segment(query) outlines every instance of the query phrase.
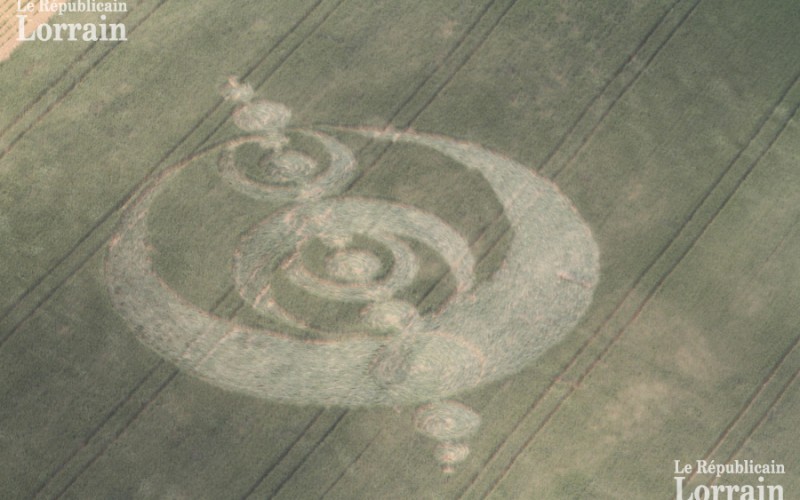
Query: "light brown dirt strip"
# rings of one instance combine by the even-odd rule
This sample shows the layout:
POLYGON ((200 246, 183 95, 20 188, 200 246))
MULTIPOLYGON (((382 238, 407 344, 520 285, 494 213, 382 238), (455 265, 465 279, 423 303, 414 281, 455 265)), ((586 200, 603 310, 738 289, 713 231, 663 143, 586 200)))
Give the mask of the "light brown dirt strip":
MULTIPOLYGON (((10 31, 10 36, 4 34, 0 47, 0 62, 9 58, 12 53, 21 43, 18 28, 18 19, 17 15, 22 13, 18 12, 17 0, 13 0, 4 4, 3 11, 3 16, 2 27, 3 32, 10 31)), ((38 26, 46 22, 55 12, 49 11, 39 11, 39 2, 34 3, 35 9, 34 13, 26 13, 26 20, 24 34, 25 37, 29 36, 35 29, 38 26)), ((56 6, 65 2, 65 0, 55 0, 51 3, 56 6)))
POLYGON ((13 19, 14 12, 16 8, 16 3, 11 0, 4 2, 0 8, 0 17, 3 21, 0 27, 0 41, 4 42, 6 38, 10 37, 13 30, 14 24, 11 20, 13 19))

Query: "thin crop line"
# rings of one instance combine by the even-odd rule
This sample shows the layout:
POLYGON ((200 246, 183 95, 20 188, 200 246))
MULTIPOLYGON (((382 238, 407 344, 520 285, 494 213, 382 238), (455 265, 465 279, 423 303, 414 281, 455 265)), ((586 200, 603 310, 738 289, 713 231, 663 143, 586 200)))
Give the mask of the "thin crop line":
POLYGON ((667 36, 659 45, 653 53, 648 57, 643 66, 630 81, 626 83, 620 93, 615 97, 596 123, 593 126, 589 132, 581 141, 580 145, 570 156, 567 161, 554 172, 550 177, 554 179, 560 175, 569 165, 573 164, 574 160, 589 142, 616 104, 641 77, 644 73, 644 69, 648 67, 651 63, 672 38, 679 29, 697 8, 702 0, 695 0, 695 2, 689 10, 684 14, 676 25, 672 28, 667 36))
MULTIPOLYGON (((664 22, 667 17, 682 0, 675 0, 668 10, 667 9, 651 27, 625 62, 619 66, 609 78, 601 89, 591 100, 588 105, 584 107, 582 111, 571 125, 541 162, 541 170, 545 169, 555 155, 564 145, 567 139, 574 134, 578 126, 586 117, 589 111, 608 90, 612 83, 623 73, 626 68, 630 66, 636 57, 656 31, 664 22)), ((647 67, 649 61, 640 71, 647 67)))
POLYGON ((295 448, 300 441, 307 433, 311 427, 317 423, 324 412, 321 408, 296 437, 289 446, 284 449, 271 466, 266 469, 246 492, 240 497, 244 500, 253 494, 255 491, 275 468, 278 465, 284 460, 291 450, 295 448))
POLYGON ((302 467, 314 453, 331 434, 342 420, 348 414, 348 410, 343 410, 332 425, 315 444, 310 451, 292 470, 278 485, 272 496, 277 496, 279 493, 302 467))
POLYGON ((88 462, 81 466, 77 472, 54 496, 54 498, 61 498, 69 489, 99 458, 103 456, 105 452, 130 426, 150 405, 157 395, 159 395, 172 381, 179 374, 179 369, 173 369, 168 376, 156 390, 153 397, 151 398, 137 410, 134 413, 126 422, 124 426, 115 432, 111 440, 102 447, 99 453, 95 454, 88 462))
POLYGON ((77 456, 89 443, 98 433, 119 411, 133 396, 155 372, 165 362, 158 360, 136 384, 127 392, 125 396, 116 403, 96 427, 84 438, 79 446, 73 450, 67 458, 56 468, 47 475, 44 480, 34 491, 31 496, 35 497, 57 476, 64 470, 65 466, 77 456))
POLYGON ((371 446, 377 439, 380 435, 382 430, 374 435, 366 444, 356 456, 350 462, 342 471, 337 477, 325 490, 319 497, 321 499, 325 497, 340 481, 352 467, 352 466, 359 461, 362 456, 371 446))

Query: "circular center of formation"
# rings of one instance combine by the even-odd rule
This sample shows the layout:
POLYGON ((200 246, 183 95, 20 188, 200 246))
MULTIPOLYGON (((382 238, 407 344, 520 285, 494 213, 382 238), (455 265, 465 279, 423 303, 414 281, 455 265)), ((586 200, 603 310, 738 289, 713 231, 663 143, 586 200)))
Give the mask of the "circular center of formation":
MULTIPOLYGON (((471 286, 474 261, 466 240, 437 217, 412 207, 377 200, 352 198, 323 200, 295 205, 291 208, 274 214, 255 226, 242 237, 236 253, 234 272, 239 293, 257 312, 280 319, 298 328, 305 329, 312 325, 304 313, 317 314, 316 310, 299 311, 292 308, 285 292, 295 293, 295 302, 314 297, 324 301, 364 306, 393 300, 412 284, 420 269, 419 259, 409 244, 409 240, 418 241, 443 256, 458 286, 466 289, 471 286), (314 266, 314 241, 321 242, 326 248, 324 262, 319 268, 314 266), (386 254, 382 259, 380 248, 386 254)), ((355 320, 362 325, 382 329, 383 325, 373 325, 363 316, 355 320)))
POLYGON ((382 263, 379 257, 368 251, 357 249, 344 249, 339 250, 330 257, 327 262, 326 269, 328 275, 338 281, 346 283, 365 283, 373 281, 378 277, 382 267, 382 263))
POLYGON ((316 167, 316 161, 303 153, 293 151, 286 152, 270 155, 266 155, 264 160, 267 179, 277 183, 284 183, 304 181, 311 178, 314 174, 316 167))

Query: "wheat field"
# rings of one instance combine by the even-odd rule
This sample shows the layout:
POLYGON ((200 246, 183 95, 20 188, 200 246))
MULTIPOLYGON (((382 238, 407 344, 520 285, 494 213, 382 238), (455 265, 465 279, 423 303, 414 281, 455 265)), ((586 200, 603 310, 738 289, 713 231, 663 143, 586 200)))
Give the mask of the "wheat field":
MULTIPOLYGON (((107 18, 128 28, 125 42, 25 42, 0 64, 0 491, 0 498, 571 499, 676 498, 676 476, 682 477, 683 497, 724 485, 758 484, 758 474, 676 473, 676 463, 782 463, 786 474, 764 474, 764 484, 781 486, 787 499, 800 492, 800 307, 800 4, 791 0, 759 1, 681 0, 569 2, 554 0, 408 1, 312 0, 248 2, 137 0, 107 18)), ((16 30, 16 3, 0 5, 6 38, 16 30)), ((91 13, 67 13, 62 22, 91 22, 91 13)))

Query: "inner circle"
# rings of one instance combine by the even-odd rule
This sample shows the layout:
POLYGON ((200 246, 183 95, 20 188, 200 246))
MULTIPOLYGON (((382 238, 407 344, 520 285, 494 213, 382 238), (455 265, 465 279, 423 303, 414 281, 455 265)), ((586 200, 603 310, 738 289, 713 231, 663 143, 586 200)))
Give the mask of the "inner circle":
POLYGON ((307 155, 296 151, 287 151, 282 153, 265 155, 262 164, 266 171, 267 178, 277 183, 299 182, 312 178, 315 173, 317 166, 316 161, 307 155))
POLYGON ((373 281, 378 278, 384 265, 380 258, 371 252, 361 249, 347 248, 336 251, 328 260, 326 264, 326 271, 329 276, 338 281, 348 283, 367 283, 373 281))
MULTIPOLYGON (((237 287, 241 296, 260 313, 303 328, 310 326, 303 321, 293 321, 305 313, 292 305, 313 298, 345 304, 382 302, 396 298, 409 288, 419 274, 420 261, 409 241, 431 248, 447 264, 459 290, 466 290, 471 287, 474 262, 467 242, 440 219, 416 208, 354 197, 305 203, 274 214, 252 228, 242 239, 235 255, 234 270, 237 287)), ((315 319, 322 312, 315 312, 315 319)))

